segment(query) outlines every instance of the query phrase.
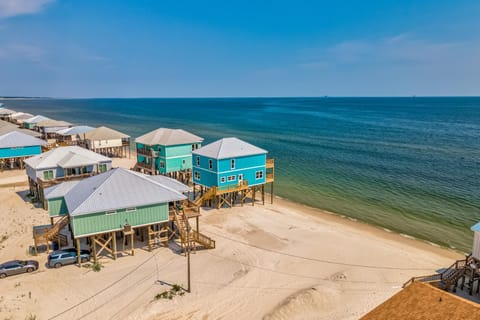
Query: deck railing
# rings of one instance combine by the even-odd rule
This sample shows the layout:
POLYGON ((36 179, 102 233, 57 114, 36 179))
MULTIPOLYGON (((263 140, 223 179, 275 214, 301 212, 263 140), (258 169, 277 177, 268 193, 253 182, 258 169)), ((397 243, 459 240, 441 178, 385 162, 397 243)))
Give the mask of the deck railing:
POLYGON ((267 158, 266 161, 266 168, 273 168, 274 166, 274 159, 272 158, 267 158))

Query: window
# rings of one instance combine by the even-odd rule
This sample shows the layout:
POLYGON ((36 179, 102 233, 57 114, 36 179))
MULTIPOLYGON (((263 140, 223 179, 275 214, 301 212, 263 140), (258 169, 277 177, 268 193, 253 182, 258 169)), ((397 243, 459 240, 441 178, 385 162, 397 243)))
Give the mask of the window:
POLYGON ((199 166, 200 166, 200 158, 198 155, 196 158, 196 165, 199 166))
POLYGON ((197 148, 198 150, 198 144, 192 144, 192 151, 196 150, 197 148))
POLYGON ((238 181, 243 181, 243 174, 239 174, 238 177, 238 181))
POLYGON ((49 171, 45 171, 43 172, 44 180, 49 180, 53 179, 53 170, 47 170, 49 171))
POLYGON ((127 207, 126 212, 133 212, 137 210, 137 208, 133 207, 129 208, 128 209, 127 207))
POLYGON ((186 164, 186 160, 184 158, 182 161, 183 166, 184 165, 186 164))
POLYGON ((112 215, 117 213, 117 211, 115 210, 112 210, 104 212, 107 214, 105 215, 112 215))
POLYGON ((222 182, 220 183, 225 183, 226 179, 225 177, 221 177, 220 181, 222 182))
POLYGON ((197 171, 194 172, 194 177, 196 180, 200 180, 200 176, 201 177, 199 172, 197 171))
POLYGON ((209 160, 209 169, 213 169, 213 161, 211 160, 209 160))
POLYGON ((262 179, 263 177, 263 171, 256 171, 256 179, 262 179))
POLYGON ((236 176, 234 175, 230 176, 229 175, 227 180, 230 181, 235 181, 236 180, 236 176))
POLYGON ((160 168, 165 168, 165 162, 164 161, 160 161, 160 168))
POLYGON ((235 169, 235 159, 231 159, 231 169, 235 169))
POLYGON ((108 171, 107 170, 107 165, 105 164, 99 164, 98 169, 98 170, 100 173, 108 171))

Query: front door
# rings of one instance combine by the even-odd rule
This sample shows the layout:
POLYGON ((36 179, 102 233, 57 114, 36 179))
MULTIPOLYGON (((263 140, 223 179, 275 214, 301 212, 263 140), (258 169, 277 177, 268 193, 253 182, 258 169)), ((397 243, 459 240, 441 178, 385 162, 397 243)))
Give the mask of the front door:
POLYGON ((243 181, 243 174, 239 174, 238 177, 238 184, 241 185, 243 181))

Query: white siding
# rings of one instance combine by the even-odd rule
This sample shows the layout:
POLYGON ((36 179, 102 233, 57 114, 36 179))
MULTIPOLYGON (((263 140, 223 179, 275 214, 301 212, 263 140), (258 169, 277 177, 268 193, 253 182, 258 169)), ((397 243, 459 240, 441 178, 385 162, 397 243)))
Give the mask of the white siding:
POLYGON ((92 148, 98 149, 98 148, 117 147, 123 146, 122 145, 122 140, 120 139, 114 139, 110 140, 100 140, 88 141, 89 147, 92 148))
POLYGON ((480 232, 475 232, 474 234, 474 238, 473 247, 472 256, 477 259, 480 260, 480 232))

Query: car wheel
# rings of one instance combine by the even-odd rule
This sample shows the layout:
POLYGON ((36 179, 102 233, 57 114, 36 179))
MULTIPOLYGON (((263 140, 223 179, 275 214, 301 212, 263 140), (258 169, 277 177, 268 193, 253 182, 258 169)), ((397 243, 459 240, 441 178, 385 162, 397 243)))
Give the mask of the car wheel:
POLYGON ((28 268, 27 268, 26 272, 29 273, 33 272, 35 270, 31 267, 30 267, 28 268))
POLYGON ((8 276, 4 273, 0 274, 0 279, 6 278, 8 276))
POLYGON ((81 258, 81 263, 85 263, 89 260, 87 258, 81 258))
POLYGON ((55 268, 59 268, 63 265, 60 263, 55 263, 54 266, 55 268))

